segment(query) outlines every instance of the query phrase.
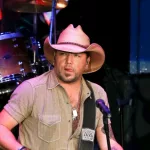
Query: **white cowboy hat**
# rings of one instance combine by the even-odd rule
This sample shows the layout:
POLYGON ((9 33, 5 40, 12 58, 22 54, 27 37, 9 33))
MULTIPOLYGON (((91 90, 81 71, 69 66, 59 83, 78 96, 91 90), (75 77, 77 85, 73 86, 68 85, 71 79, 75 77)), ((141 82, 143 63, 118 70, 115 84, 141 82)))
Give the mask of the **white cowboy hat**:
POLYGON ((78 25, 75 29, 74 27, 71 23, 67 28, 63 30, 59 36, 57 43, 58 44, 50 44, 50 42, 49 37, 46 38, 44 42, 44 52, 45 56, 50 63, 53 64, 54 60, 54 51, 57 50, 67 52, 75 53, 88 52, 90 57, 90 62, 89 66, 87 70, 85 70, 84 74, 91 73, 96 71, 100 69, 104 63, 105 59, 105 54, 103 49, 99 44, 95 43, 90 44, 90 40, 88 36, 84 33, 80 25, 78 25))

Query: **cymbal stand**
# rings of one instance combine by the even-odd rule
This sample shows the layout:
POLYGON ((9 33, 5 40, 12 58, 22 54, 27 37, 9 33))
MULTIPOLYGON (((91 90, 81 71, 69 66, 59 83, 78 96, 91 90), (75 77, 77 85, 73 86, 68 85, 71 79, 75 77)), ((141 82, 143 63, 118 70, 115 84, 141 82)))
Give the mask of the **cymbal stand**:
POLYGON ((37 15, 35 12, 33 20, 33 23, 34 27, 33 25, 33 30, 35 41, 35 43, 36 45, 34 50, 33 48, 34 52, 33 63, 36 63, 36 60, 38 49, 36 35, 37 37, 37 15))
POLYGON ((56 42, 56 0, 52 0, 52 11, 50 21, 50 26, 49 39, 51 41, 48 41, 52 44, 55 44, 56 42))
POLYGON ((32 68, 32 72, 36 75, 38 75, 37 69, 38 63, 37 59, 38 57, 38 45, 36 37, 37 35, 37 14, 35 13, 33 17, 34 17, 33 20, 33 35, 35 36, 31 37, 30 36, 31 45, 32 43, 33 57, 33 63, 31 64, 32 68))
MULTIPOLYGON (((49 40, 50 44, 55 44, 56 42, 56 0, 52 0, 52 8, 50 22, 50 27, 49 36, 49 40)), ((48 64, 48 68, 50 71, 53 67, 51 64, 48 64)))

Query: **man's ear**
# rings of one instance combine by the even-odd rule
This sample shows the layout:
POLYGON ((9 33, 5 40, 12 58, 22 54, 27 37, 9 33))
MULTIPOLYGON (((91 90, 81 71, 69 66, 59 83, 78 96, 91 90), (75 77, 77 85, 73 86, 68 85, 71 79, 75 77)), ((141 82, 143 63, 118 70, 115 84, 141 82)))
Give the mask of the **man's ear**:
POLYGON ((89 65, 90 61, 90 57, 88 57, 86 61, 86 64, 89 65))
POLYGON ((53 56, 53 66, 54 64, 56 55, 56 51, 54 51, 53 56))
POLYGON ((53 52, 54 59, 55 59, 56 53, 56 51, 53 52))

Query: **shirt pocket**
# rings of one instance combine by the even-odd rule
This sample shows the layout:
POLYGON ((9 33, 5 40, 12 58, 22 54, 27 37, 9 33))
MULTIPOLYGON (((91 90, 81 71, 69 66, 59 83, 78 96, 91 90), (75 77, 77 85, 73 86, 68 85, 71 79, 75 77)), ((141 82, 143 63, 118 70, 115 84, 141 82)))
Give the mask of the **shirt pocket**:
POLYGON ((43 115, 39 116, 38 127, 38 134, 39 138, 46 142, 52 142, 56 141, 60 139, 60 128, 61 116, 57 114, 58 115, 43 115))

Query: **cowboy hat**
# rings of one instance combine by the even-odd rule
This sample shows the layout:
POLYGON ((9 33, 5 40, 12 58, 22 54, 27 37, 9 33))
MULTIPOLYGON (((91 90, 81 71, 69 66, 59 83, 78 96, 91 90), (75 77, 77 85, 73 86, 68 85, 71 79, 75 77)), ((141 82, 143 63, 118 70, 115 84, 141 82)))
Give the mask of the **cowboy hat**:
POLYGON ((78 25, 75 29, 74 27, 71 23, 67 28, 63 30, 59 36, 57 43, 58 44, 50 44, 50 42, 49 37, 46 38, 44 42, 44 52, 45 56, 50 63, 53 64, 54 60, 54 51, 57 50, 67 52, 75 53, 88 52, 90 57, 90 63, 88 69, 84 71, 84 74, 89 73, 95 72, 101 68, 105 60, 105 54, 103 49, 99 44, 95 43, 90 44, 90 40, 88 36, 84 33, 80 25, 78 25))

